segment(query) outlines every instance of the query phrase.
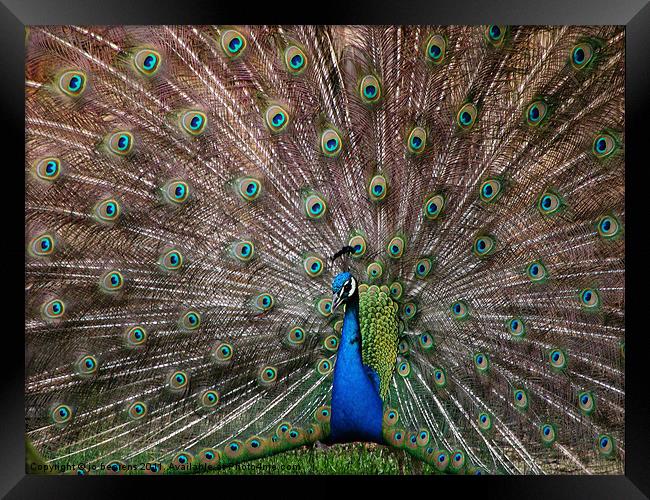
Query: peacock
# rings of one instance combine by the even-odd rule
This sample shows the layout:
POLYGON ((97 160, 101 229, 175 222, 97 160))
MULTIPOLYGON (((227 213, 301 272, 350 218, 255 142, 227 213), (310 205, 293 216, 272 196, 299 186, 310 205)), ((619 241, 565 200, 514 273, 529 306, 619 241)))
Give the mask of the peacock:
POLYGON ((624 29, 617 26, 488 26, 32 26, 26 32, 26 225, 25 400, 27 445, 52 471, 76 473, 164 473, 174 468, 224 467, 302 447, 361 441, 389 447, 423 461, 436 474, 619 474, 624 472, 624 29))

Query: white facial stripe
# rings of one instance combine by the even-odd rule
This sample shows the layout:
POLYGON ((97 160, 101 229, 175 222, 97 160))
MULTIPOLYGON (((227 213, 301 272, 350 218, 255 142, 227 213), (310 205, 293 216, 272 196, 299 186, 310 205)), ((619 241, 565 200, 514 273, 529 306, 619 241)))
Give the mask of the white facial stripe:
POLYGON ((352 296, 354 293, 356 289, 356 281, 354 277, 351 277, 349 282, 350 284, 350 289, 348 293, 348 297, 352 296))

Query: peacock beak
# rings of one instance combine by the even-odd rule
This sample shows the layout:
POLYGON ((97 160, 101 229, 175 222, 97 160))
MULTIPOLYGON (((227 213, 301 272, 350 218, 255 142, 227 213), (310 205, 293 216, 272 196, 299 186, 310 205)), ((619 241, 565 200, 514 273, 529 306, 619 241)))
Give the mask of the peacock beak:
POLYGON ((341 292, 338 293, 333 295, 332 302, 332 307, 331 309, 332 313, 336 310, 343 301, 343 297, 341 292))

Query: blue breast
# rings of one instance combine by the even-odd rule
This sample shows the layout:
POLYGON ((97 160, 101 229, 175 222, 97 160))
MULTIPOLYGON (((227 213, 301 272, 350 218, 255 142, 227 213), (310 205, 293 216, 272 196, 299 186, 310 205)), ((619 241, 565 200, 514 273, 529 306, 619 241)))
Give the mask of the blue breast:
POLYGON ((358 316, 358 304, 348 304, 345 314, 341 341, 339 347, 335 366, 331 407, 332 411, 330 425, 332 442, 369 441, 382 443, 382 429, 383 403, 379 395, 379 377, 372 369, 362 364, 361 345, 361 339, 358 316))

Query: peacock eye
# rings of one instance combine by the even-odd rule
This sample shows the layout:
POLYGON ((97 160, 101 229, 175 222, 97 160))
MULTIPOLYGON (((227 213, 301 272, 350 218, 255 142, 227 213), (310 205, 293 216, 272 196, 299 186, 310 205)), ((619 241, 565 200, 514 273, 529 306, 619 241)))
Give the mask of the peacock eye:
POLYGON ((129 154, 133 147, 134 139, 132 134, 127 131, 117 131, 107 136, 105 140, 107 146, 111 152, 119 156, 125 156, 129 154))
POLYGON ((188 184, 181 180, 171 180, 162 187, 162 192, 165 200, 174 205, 179 205, 187 201, 190 193, 190 189, 188 184))
POLYGON ((559 196, 552 192, 547 191, 542 194, 538 199, 537 205, 538 209, 542 215, 551 215, 557 213, 561 209, 563 205, 561 200, 559 196))
POLYGON ((374 75, 368 75, 363 77, 360 83, 359 90, 360 96, 363 102, 368 104, 372 104, 377 102, 381 97, 381 86, 379 81, 374 75))
POLYGON ((285 109, 278 105, 272 105, 266 110, 265 115, 265 120, 267 125, 272 132, 279 132, 283 130, 287 125, 289 121, 289 115, 285 109))
POLYGON ((556 429, 554 425, 546 423, 540 426, 540 434, 541 440, 544 445, 549 446, 555 442, 556 438, 556 429))
POLYGON ((233 59, 241 55, 244 51, 246 47, 246 39, 238 30, 231 29, 224 32, 221 37, 221 46, 226 55, 230 58, 233 59))
POLYGON ((358 258, 364 255, 366 251, 367 246, 366 245, 366 241, 364 237, 359 235, 356 235, 349 239, 348 245, 352 247, 353 251, 352 255, 354 258, 358 258))
POLYGON ((305 332, 303 328, 299 327, 293 327, 288 333, 288 339, 290 344, 295 345, 299 345, 303 343, 305 339, 305 332))
POLYGON ((202 392, 200 396, 200 400, 201 404, 204 408, 213 408, 218 404, 219 400, 219 395, 217 391, 213 390, 207 390, 202 392))
POLYGON ((383 272, 383 268, 382 264, 377 261, 370 263, 367 267, 366 271, 369 278, 375 280, 373 279, 378 279, 382 276, 383 272))
POLYGON ((419 344, 421 348, 425 351, 429 351, 435 349, 435 344, 433 335, 428 332, 424 332, 419 337, 419 344))
POLYGON ((445 198, 440 194, 434 194, 426 199, 423 208, 424 214, 427 219, 433 220, 437 218, 441 213, 444 207, 445 203, 445 198))
POLYGON ((588 43, 581 43, 573 47, 571 51, 571 63, 575 69, 582 69, 589 65, 592 60, 594 55, 594 51, 592 46, 588 43))
POLYGON ((59 77, 58 82, 59 89, 65 94, 71 97, 76 97, 82 94, 86 86, 86 77, 83 71, 77 70, 71 70, 65 72, 59 77))
POLYGON ((327 375, 331 372, 332 368, 332 363, 327 359, 319 359, 316 364, 316 368, 317 372, 321 375, 327 375))
POLYGON ((578 394, 578 406, 581 412, 585 415, 590 415, 596 409, 596 404, 594 396, 592 392, 588 391, 584 391, 578 394))
POLYGON ((436 456, 435 465, 436 469, 440 471, 445 471, 449 464, 449 453, 444 450, 439 450, 436 456))
POLYGON ((456 471, 459 470, 464 466, 465 462, 465 456, 463 452, 461 451, 455 451, 452 456, 452 460, 451 463, 452 469, 456 471))
POLYGON ((526 112, 526 117, 527 123, 531 126, 537 126, 542 123, 547 114, 548 110, 547 103, 543 100, 540 99, 533 102, 527 107, 526 112))
POLYGON ((46 319, 52 320, 61 318, 64 314, 65 308, 63 301, 58 299, 54 299, 45 303, 41 306, 41 310, 42 316, 46 319))
POLYGON ((274 298, 271 294, 267 293, 262 293, 256 297, 255 302, 255 307, 260 310, 265 312, 271 310, 274 305, 274 298))
POLYGON ((405 241, 403 237, 399 236, 394 236, 389 242, 387 246, 387 251, 390 258, 396 259, 401 258, 403 254, 405 249, 405 241))
POLYGON ((552 349, 548 355, 548 360, 552 369, 556 371, 562 371, 566 369, 568 362, 566 354, 560 349, 552 349))
POLYGON ((615 442, 614 438, 607 434, 600 434, 597 440, 597 447, 598 451, 602 456, 609 457, 614 453, 615 449, 615 442))
POLYGON ((504 41, 507 30, 507 26, 503 25, 488 25, 485 31, 485 35, 487 39, 493 46, 498 47, 502 45, 504 41))
POLYGON ((478 257, 482 258, 487 256, 494 252, 495 246, 495 240, 492 236, 488 235, 483 235, 475 238, 472 249, 473 253, 478 257))
POLYGON ((415 303, 413 302, 408 302, 402 305, 402 313, 405 319, 411 319, 416 315, 417 311, 417 307, 415 303))
POLYGON ((100 280, 100 285, 101 289, 107 292, 117 292, 123 287, 124 281, 122 274, 118 271, 114 270, 109 272, 102 276, 100 280))
POLYGON ((135 401, 129 406, 128 410, 128 414, 130 418, 134 420, 138 420, 144 417, 147 413, 147 406, 144 402, 140 401, 135 401))
POLYGON ((185 388, 188 384, 189 378, 186 372, 182 371, 175 371, 169 376, 168 381, 168 385, 170 389, 175 390, 181 390, 185 388))
POLYGON ((441 389, 445 387, 446 387, 446 376, 445 371, 441 368, 435 368, 433 372, 433 377, 434 383, 436 387, 441 389))
POLYGON ((33 167, 35 173, 38 178, 49 182, 55 181, 59 177, 61 170, 61 163, 60 159, 53 157, 47 157, 36 161, 33 167))
POLYGON ((618 145, 616 140, 611 134, 605 133, 597 135, 594 139, 592 149, 593 154, 598 158, 605 158, 609 156, 616 150, 618 145))
POLYGON ((467 103, 461 107, 457 114, 457 124, 463 129, 469 130, 474 124, 476 120, 478 112, 476 106, 472 103, 467 103))
POLYGON ((502 193, 502 184, 500 180, 496 179, 489 179, 484 181, 481 185, 480 190, 480 197, 483 202, 490 203, 496 201, 502 193))
POLYGON ((389 289, 391 297, 395 299, 400 299, 403 293, 403 285, 399 282, 394 282, 390 285, 389 289))
POLYGON ((193 310, 189 310, 183 314, 180 320, 180 324, 183 329, 188 330, 195 330, 200 327, 201 322, 201 318, 198 312, 193 310))
POLYGON ((97 360, 94 356, 90 355, 85 355, 79 359, 76 363, 76 368, 77 372, 81 375, 91 375, 97 372, 98 366, 97 360))
POLYGON ((210 448, 199 451, 199 458, 202 463, 209 464, 213 465, 219 462, 220 457, 218 452, 211 448, 210 448))
POLYGON ((191 110, 183 113, 180 118, 180 124, 183 130, 189 134, 195 136, 199 135, 203 133, 207 124, 207 115, 201 111, 195 110, 191 110))
POLYGON ((324 199, 320 196, 316 194, 310 194, 306 199, 304 203, 305 212, 309 218, 314 219, 320 219, 326 213, 327 209, 327 205, 324 199))
POLYGON ((322 133, 321 138, 321 150, 325 156, 332 157, 337 157, 341 153, 342 147, 342 142, 340 134, 332 128, 329 128, 322 133))
POLYGON ((183 264, 183 257, 181 253, 177 250, 169 250, 162 255, 159 260, 159 264, 164 270, 173 271, 179 270, 183 264))
POLYGON ((67 405, 61 404, 52 409, 50 416, 55 424, 64 424, 68 423, 71 419, 73 415, 72 409, 67 405))
POLYGON ((193 461, 193 457, 190 453, 184 452, 179 452, 174 456, 172 460, 172 464, 178 467, 179 466, 184 466, 189 464, 193 461))
POLYGON ((323 298, 318 301, 316 306, 317 310, 322 316, 327 317, 331 315, 332 311, 332 300, 328 298, 323 298))
POLYGON ((492 418, 490 414, 486 413, 480 413, 478 417, 478 424, 481 430, 485 431, 489 431, 491 429, 492 425, 492 418))
POLYGON ((126 331, 126 342, 129 347, 136 347, 142 345, 146 341, 147 335, 146 330, 141 326, 134 326, 126 331))
POLYGON ((98 222, 107 223, 111 223, 117 220, 121 212, 121 208, 118 202, 112 198, 108 198, 98 202, 93 209, 93 216, 98 222))
POLYGON ((389 408, 385 410, 383 417, 384 424, 387 426, 392 426, 396 424, 399 418, 399 415, 397 411, 391 408, 389 408))
POLYGON ((258 198, 261 192, 262 188, 261 182, 254 178, 250 177, 246 177, 238 180, 237 183, 237 191, 240 196, 246 201, 252 201, 258 198))
POLYGON ((32 239, 28 247, 28 251, 30 255, 38 257, 42 257, 50 255, 54 252, 55 247, 54 240, 52 236, 48 234, 42 234, 32 239))
POLYGON ((409 376, 411 372, 411 367, 409 362, 405 360, 398 363, 398 373, 400 376, 405 378, 409 376))
POLYGON ((387 187, 388 185, 385 176, 381 175, 375 175, 371 180, 368 187, 368 191, 371 201, 380 201, 384 199, 387 193, 387 187))
POLYGON ((580 299, 582 307, 589 310, 597 309, 600 305, 600 297, 598 291, 594 289, 589 288, 581 290, 580 295, 580 299))
POLYGON ((224 342, 219 342, 214 348, 212 352, 213 357, 216 362, 222 364, 226 364, 232 359, 233 355, 233 348, 231 344, 224 342))
POLYGON ((161 61, 160 53, 151 49, 142 49, 134 54, 133 61, 135 68, 142 74, 146 76, 152 76, 158 71, 161 61))
POLYGON ((432 259, 428 258, 422 258, 416 262, 415 267, 415 276, 418 278, 423 279, 427 277, 430 273, 433 267, 432 259))
POLYGON ((621 230, 621 226, 617 218, 612 215, 604 215, 599 218, 597 222, 597 230, 600 237, 606 240, 611 240, 615 238, 620 235, 621 230))
POLYGON ((323 346, 328 350, 334 352, 338 350, 339 345, 339 341, 337 336, 335 335, 329 335, 324 339, 323 346))
POLYGON ((313 278, 321 275, 323 271, 324 267, 323 261, 321 258, 314 256, 310 256, 305 258, 303 262, 303 267, 308 276, 313 278))
POLYGON ((426 144, 427 136, 425 129, 421 127, 415 127, 410 133, 408 137, 407 142, 408 150, 412 153, 417 155, 423 152, 426 144))
POLYGON ((258 378, 259 382, 263 385, 269 385, 273 383, 277 380, 278 373, 276 368, 272 366, 264 366, 260 371, 258 378))
POLYGON ((284 60, 288 70, 292 73, 297 75, 303 72, 307 66, 308 61, 305 53, 301 49, 296 46, 289 46, 284 53, 284 60))
POLYGON ((514 392, 514 404, 516 408, 522 411, 527 410, 529 405, 528 396, 525 390, 521 389, 515 389, 514 392))
POLYGON ((474 356, 474 363, 476 368, 479 372, 484 373, 488 371, 490 366, 489 361, 489 356, 483 353, 476 353, 474 356))
POLYGON ((447 45, 445 38, 441 35, 437 34, 433 34, 429 39, 426 48, 425 53, 429 60, 435 64, 439 64, 443 62, 445 58, 447 45))
POLYGON ((469 313, 469 309, 467 305, 464 301, 457 301, 451 305, 451 312, 454 319, 458 320, 462 320, 467 318, 469 313))
POLYGON ((530 263, 527 267, 526 271, 529 278, 532 282, 539 283, 544 282, 548 277, 546 268, 541 261, 537 260, 530 263))
POLYGON ((507 324, 509 333, 515 337, 520 338, 525 335, 525 325, 523 321, 519 318, 512 318, 507 324))

